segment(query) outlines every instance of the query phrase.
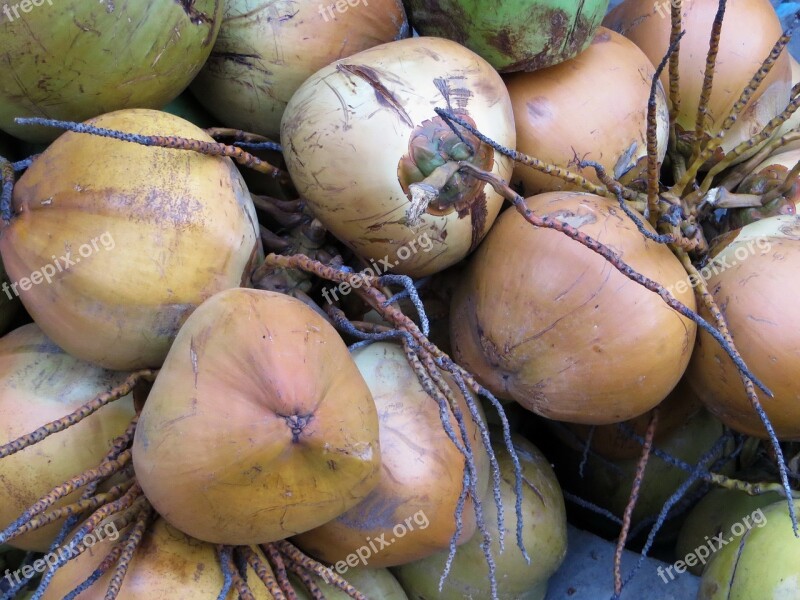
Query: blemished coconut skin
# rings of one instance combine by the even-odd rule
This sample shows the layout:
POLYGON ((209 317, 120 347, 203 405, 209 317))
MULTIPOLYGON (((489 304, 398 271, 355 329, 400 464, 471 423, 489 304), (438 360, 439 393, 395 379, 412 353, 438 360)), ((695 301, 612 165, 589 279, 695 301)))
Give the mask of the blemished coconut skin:
POLYGON ((33 142, 50 142, 60 134, 59 129, 25 126, 14 122, 15 117, 35 117, 79 121, 124 108, 160 108, 172 100, 190 83, 210 54, 220 26, 224 3, 217 0, 197 0, 156 4, 151 0, 106 1, 101 3, 77 0, 47 1, 31 4, 9 2, 0 7, 0 43, 3 64, 14 73, 0 80, 0 128, 22 139, 33 142), (20 7, 17 19, 12 12, 20 7))
MULTIPOLYGON (((0 338, 0 445, 10 442, 76 410, 96 396, 122 383, 129 374, 108 371, 72 357, 59 348, 45 336, 36 324, 27 324, 0 338)), ((42 496, 72 477, 99 464, 110 448, 113 439, 124 433, 134 415, 133 400, 127 395, 64 431, 57 433, 30 447, 0 460, 0 528, 9 525, 42 496)), ((63 519, 50 525, 12 540, 11 545, 26 550, 46 552, 63 524, 63 519)), ((56 507, 65 506, 80 499, 80 490, 57 502, 56 507)))
POLYGON ((606 11, 609 0, 586 0, 579 2, 572 0, 502 0, 498 1, 476 0, 409 0, 407 4, 414 28, 422 35, 438 36, 454 40, 476 52, 501 72, 530 71, 547 67, 570 58, 585 49, 606 11))
POLYGON ((143 491, 158 512, 174 526, 204 541, 236 545, 262 543, 280 540, 324 524, 363 500, 379 481, 380 461, 378 415, 370 392, 339 335, 325 319, 299 300, 277 293, 239 288, 218 293, 198 308, 180 330, 142 410, 133 445, 133 464, 143 491))
MULTIPOLYGON (((762 406, 780 439, 789 440, 800 439, 800 390, 797 384, 797 374, 800 370, 800 320, 794 311, 785 309, 785 298, 794 298, 793 287, 797 283, 798 261, 800 257, 800 215, 781 215, 757 221, 724 237, 711 252, 717 267, 710 270, 706 283, 725 317, 731 334, 743 359, 751 370, 775 395, 768 399, 761 391, 757 391, 762 406)), ((688 382, 710 410, 723 422, 734 430, 765 439, 767 431, 748 399, 737 369, 728 356, 715 346, 716 342, 703 331, 698 338, 687 372, 688 382)))
POLYGON ((401 40, 372 48, 326 66, 308 79, 289 101, 281 126, 281 140, 289 173, 300 194, 307 200, 309 208, 330 232, 362 258, 379 261, 385 257, 392 271, 417 278, 438 272, 458 262, 483 239, 500 210, 503 200, 488 184, 459 174, 453 176, 445 193, 414 218, 407 217, 412 205, 411 184, 420 182, 441 165, 467 160, 507 181, 511 174, 512 162, 469 134, 464 135, 476 150, 471 156, 465 145, 434 112, 434 108, 450 108, 497 142, 513 149, 516 137, 510 101, 503 80, 484 59, 454 42, 438 38, 424 37, 401 40), (432 245, 424 249, 418 241, 427 239, 432 245))
MULTIPOLYGON (((214 546, 191 538, 159 518, 149 526, 135 552, 119 589, 118 600, 170 600, 178 598, 192 598, 198 600, 216 600, 223 588, 224 578, 214 546)), ((112 549, 130 529, 119 531, 114 521, 107 521, 93 534, 101 540, 57 571, 44 595, 42 600, 61 600, 90 576, 112 549)), ((112 567, 89 588, 77 596, 75 600, 104 600, 114 572, 112 567)), ((250 567, 247 574, 250 587, 256 600, 273 600, 273 597, 259 581, 255 572, 250 567)), ((234 585, 224 600, 234 600, 239 597, 234 585)))
MULTIPOLYGON (((717 133, 744 89, 770 52, 773 45, 783 33, 781 24, 769 0, 738 0, 727 5, 722 27, 705 132, 705 139, 717 133)), ((687 33, 680 40, 679 87, 681 107, 675 116, 679 140, 691 142, 694 138, 696 118, 701 95, 712 24, 718 8, 718 2, 703 0, 682 0, 682 30, 687 33)), ((717 161, 726 153, 761 130, 771 119, 781 113, 789 101, 791 85, 791 69, 788 50, 784 50, 770 72, 753 95, 731 129, 727 132, 711 162, 717 161)), ((624 35, 641 48, 653 64, 659 64, 668 50, 671 29, 670 2, 655 2, 651 0, 625 0, 605 17, 603 25, 624 35)), ((669 89, 669 69, 664 69, 661 79, 665 89, 669 89)))
MULTIPOLYGON (((493 443, 502 475, 500 487, 504 514, 504 552, 500 552, 497 510, 490 491, 484 499, 484 519, 492 539, 490 550, 495 563, 498 589, 498 600, 544 600, 548 580, 565 559, 567 548, 567 530, 566 511, 561 489, 547 458, 530 442, 516 434, 512 437, 514 449, 518 456, 524 480, 522 492, 523 541, 532 563, 527 563, 516 543, 516 502, 514 465, 501 437, 493 435, 493 443)), ((438 591, 439 581, 446 563, 448 552, 444 551, 425 559, 395 568, 394 572, 411 600, 481 600, 492 597, 488 569, 482 548, 483 536, 477 532, 468 542, 458 549, 442 592, 438 591)))
MULTIPOLYGON (((477 252, 470 258, 465 275, 455 292, 451 312, 451 339, 455 358, 496 395, 515 400, 528 409, 547 418, 585 424, 602 425, 636 418, 660 403, 678 383, 691 354, 697 326, 666 305, 661 297, 623 275, 604 258, 561 233, 551 229, 534 227, 514 210, 502 214, 477 252)), ((631 268, 670 289, 675 297, 691 310, 696 305, 683 267, 667 247, 646 239, 614 201, 590 194, 575 192, 551 192, 526 199, 527 207, 538 215, 559 219, 613 249, 631 268)))
MULTIPOLYGON (((782 500, 749 515, 748 523, 739 522, 734 534, 743 530, 740 536, 726 532, 726 539, 732 538, 730 542, 714 553, 703 574, 696 600, 719 600, 792 599, 800 597, 800 539, 795 538, 786 500, 782 500)), ((794 499, 795 512, 800 512, 800 501, 794 499)))
MULTIPOLYGON (((655 69, 650 61, 634 43, 619 34, 601 27, 586 50, 569 60, 546 69, 509 75, 506 80, 512 104, 517 134, 517 150, 545 162, 555 164, 579 173, 591 181, 600 183, 592 167, 580 169, 574 164, 576 153, 583 159, 600 163, 613 177, 628 183, 644 178, 646 169, 647 141, 646 137, 648 101, 655 69)), ((562 179, 542 173, 522 164, 516 164, 513 179, 522 183, 525 195, 571 188, 562 179)), ((664 160, 669 132, 669 117, 664 89, 659 82, 656 97, 658 160, 664 160)))
MULTIPOLYGON (((241 175, 230 159, 68 132, 51 145, 21 177, 14 188, 12 221, 0 231, 0 251, 5 268, 26 309, 49 337, 70 354, 109 369, 128 370, 160 366, 181 323, 196 306, 216 292, 241 285, 262 252, 255 210, 241 175)), ((132 109, 106 114, 89 122, 95 126, 141 134, 182 136, 211 142, 212 138, 190 122, 161 111, 132 109)))
MULTIPOLYGON (((442 426, 439 408, 422 387, 399 344, 376 343, 354 352, 353 357, 370 389, 378 411, 382 462, 380 482, 364 501, 322 526, 293 538, 293 542, 302 549, 326 563, 335 564, 363 546, 369 548, 369 540, 392 541, 387 547, 372 543, 380 551, 371 553, 368 563, 370 568, 393 566, 413 561, 447 548, 455 531, 454 515, 463 484, 464 456, 454 445, 442 426), (401 536, 393 531, 398 526, 401 536)), ((478 429, 462 396, 455 391, 465 423, 479 476, 478 488, 482 497, 489 483, 488 458, 478 429)), ((462 529, 458 544, 470 540, 476 529, 471 497, 465 504, 462 529)), ((450 416, 452 431, 459 432, 458 422, 450 416)), ((483 420, 482 410, 478 407, 478 413, 483 420)))
POLYGON ((374 46, 406 37, 410 31, 401 0, 352 0, 345 11, 335 10, 336 4, 311 0, 264 2, 260 0, 233 0, 225 3, 222 25, 211 55, 190 87, 199 101, 224 125, 278 139, 282 115, 291 97, 304 81, 318 70, 337 60, 374 46), (327 9, 329 5, 333 8, 331 15, 327 9))

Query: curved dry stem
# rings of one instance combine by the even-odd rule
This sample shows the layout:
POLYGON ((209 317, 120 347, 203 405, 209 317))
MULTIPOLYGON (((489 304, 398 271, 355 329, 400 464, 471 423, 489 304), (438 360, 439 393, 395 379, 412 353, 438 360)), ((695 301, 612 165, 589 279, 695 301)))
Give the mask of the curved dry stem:
POLYGON ((44 126, 57 128, 80 133, 85 133, 138 144, 145 146, 153 146, 172 149, 193 151, 209 156, 224 156, 232 159, 241 165, 279 180, 282 184, 289 182, 288 174, 282 170, 236 146, 172 136, 152 136, 125 132, 97 127, 81 123, 40 118, 18 118, 14 120, 19 124, 44 126))
MULTIPOLYGON (((769 437, 773 450, 776 455, 784 496, 788 498, 792 496, 785 459, 778 438, 770 421, 760 402, 752 380, 740 371, 739 374, 752 407, 759 417, 769 437)), ((728 329, 727 321, 706 285, 705 281, 685 253, 677 253, 694 284, 696 294, 702 303, 712 316, 719 331, 728 344, 733 347, 733 339, 728 329)), ((798 538, 798 523, 794 503, 789 499, 789 512, 795 535, 798 538)))
MULTIPOLYGON (((800 82, 792 89, 792 99, 783 112, 772 119, 758 134, 743 142, 727 153, 723 160, 712 167, 707 173, 700 186, 700 195, 706 194, 712 186, 714 177, 729 167, 737 160, 749 152, 757 152, 761 156, 757 149, 760 145, 769 139, 800 107, 800 82)), ((753 164, 753 169, 761 162, 753 164)))
POLYGON ((153 381, 158 371, 148 369, 135 372, 128 376, 125 381, 112 389, 99 395, 68 415, 45 425, 31 432, 0 446, 0 459, 12 455, 76 424, 93 414, 108 404, 125 396, 131 392, 137 383, 141 381, 153 381))
POLYGON ((615 594, 619 595, 622 590, 621 564, 623 551, 627 540, 631 524, 632 514, 638 500, 640 488, 649 459, 657 426, 659 414, 659 410, 657 406, 652 412, 652 416, 646 432, 644 443, 637 467, 629 499, 624 511, 621 529, 616 546, 614 560, 614 584, 615 594))
POLYGON ((689 187, 694 181, 700 169, 713 155, 715 151, 721 144, 726 134, 736 122, 740 114, 769 73, 788 43, 790 36, 784 33, 778 40, 769 54, 741 94, 723 123, 720 129, 706 144, 695 160, 691 162, 683 176, 671 189, 674 194, 681 195, 686 192, 689 187))
POLYGON ((720 35, 727 3, 727 0, 719 0, 718 9, 713 22, 710 37, 703 82, 695 123, 695 131, 690 158, 690 164, 696 160, 700 153, 705 131, 705 126, 709 112, 708 108, 713 86, 714 72, 720 44, 720 35))

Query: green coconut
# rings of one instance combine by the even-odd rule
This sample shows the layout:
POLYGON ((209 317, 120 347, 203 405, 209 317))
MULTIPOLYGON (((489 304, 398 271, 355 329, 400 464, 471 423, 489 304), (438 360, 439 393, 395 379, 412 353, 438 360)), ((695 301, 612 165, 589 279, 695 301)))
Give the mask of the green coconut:
POLYGON ((216 0, 183 0, 155 3, 151 0, 141 0, 88 2, 77 0, 25 0, 21 2, 0 5, 0 44, 4 74, 0 79, 0 128, 21 139, 40 142, 54 139, 60 130, 49 128, 22 126, 14 122, 14 117, 39 117, 78 121, 123 108, 160 108, 177 96, 191 81, 209 56, 217 36, 224 4, 216 0))
MULTIPOLYGON (((604 460, 590 453, 582 470, 583 453, 565 444, 552 452, 561 483, 565 489, 607 510, 621 519, 628 502, 638 463, 638 457, 618 460, 604 460)), ((713 447, 724 431, 722 424, 705 410, 700 410, 682 426, 657 441, 653 446, 682 461, 694 465, 713 447)), ((645 520, 658 514, 667 500, 690 477, 687 472, 665 461, 655 454, 651 454, 642 481, 637 502, 632 515, 632 529, 636 527, 645 520)), ((592 514, 587 524, 598 534, 616 538, 620 527, 592 514)), ((678 531, 675 526, 664 527, 660 539, 664 541, 676 538, 678 531)), ((553 431, 563 442, 570 434, 559 427, 553 431)), ((691 494, 700 484, 694 484, 686 494, 691 494)), ((715 455, 715 459, 722 457, 722 452, 715 455)), ((732 470, 728 466, 723 472, 732 470)))
MULTIPOLYGON (((783 599, 787 600, 800 598, 800 539, 794 536, 786 500, 784 500, 773 504, 752 515, 748 521, 738 521, 734 528, 725 532, 725 545, 717 549, 703 574, 696 600, 742 600, 783 599)), ((800 512, 800 500, 794 500, 795 510, 800 512)), ((714 542, 714 548, 720 546, 719 542, 714 542)))
MULTIPOLYGON (((515 434, 511 437, 521 465, 523 478, 522 507, 522 534, 524 543, 531 560, 529 565, 516 545, 515 478, 512 460, 499 436, 493 435, 492 441, 502 476, 500 489, 504 512, 504 551, 500 552, 496 507, 490 491, 483 500, 483 516, 492 540, 491 552, 496 568, 497 600, 541 600, 545 597, 548 579, 558 568, 566 555, 567 543, 566 514, 562 492, 551 466, 544 456, 532 443, 515 434)), ((421 560, 392 569, 411 600, 483 600, 491 597, 489 574, 482 548, 483 538, 479 531, 470 540, 458 548, 448 577, 441 592, 438 591, 440 577, 444 570, 448 554, 446 550, 421 560)))
MULTIPOLYGON (((333 574, 338 575, 344 579, 368 599, 393 600, 408 600, 407 596, 398 582, 387 568, 375 569, 360 567, 347 570, 340 574, 333 569, 333 574)), ((313 578, 327 600, 347 600, 353 597, 332 584, 333 577, 327 574, 324 579, 314 574, 313 578)), ((312 600, 307 590, 295 576, 290 575, 290 579, 297 594, 298 600, 312 600)))
MULTIPOLYGON (((688 515, 681 529, 676 546, 676 554, 679 559, 698 553, 696 551, 720 534, 728 536, 733 525, 754 514, 760 509, 779 501, 782 497, 776 492, 770 492, 753 496, 741 491, 719 488, 715 488, 703 497, 688 515)), ((696 575, 701 575, 707 563, 701 556, 698 560, 690 559, 687 565, 688 570, 696 575)))
POLYGON ((585 0, 579 3, 572 0, 413 0, 407 0, 406 5, 412 25, 422 35, 448 38, 456 41, 480 55, 500 72, 530 71, 554 65, 575 56, 589 45, 608 8, 609 0, 585 0))

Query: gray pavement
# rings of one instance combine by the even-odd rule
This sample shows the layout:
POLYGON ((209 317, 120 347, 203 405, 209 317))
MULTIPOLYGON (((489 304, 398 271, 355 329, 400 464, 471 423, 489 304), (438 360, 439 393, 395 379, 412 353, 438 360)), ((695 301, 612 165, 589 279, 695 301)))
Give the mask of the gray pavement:
MULTIPOLYGON (((616 545, 593 534, 568 526, 568 553, 560 569, 550 580, 546 600, 610 600, 613 596, 613 559, 616 545)), ((647 558, 643 566, 623 590, 618 600, 692 600, 696 598, 699 582, 699 578, 687 572, 677 576, 672 581, 666 574, 667 583, 658 575, 657 567, 667 568, 666 564, 658 560, 647 558)), ((640 554, 624 551, 622 563, 622 576, 624 580, 639 558, 640 554)))

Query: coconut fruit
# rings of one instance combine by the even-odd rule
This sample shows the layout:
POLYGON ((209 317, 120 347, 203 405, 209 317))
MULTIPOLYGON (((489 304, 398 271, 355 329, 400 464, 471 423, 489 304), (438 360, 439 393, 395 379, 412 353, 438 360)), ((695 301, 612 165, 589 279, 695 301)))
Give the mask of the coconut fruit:
MULTIPOLYGON (((723 236, 711 250, 711 260, 701 274, 727 322, 728 328, 743 359, 750 369, 775 395, 769 399, 760 391, 756 391, 779 439, 800 439, 800 395, 795 376, 800 368, 800 324, 794 312, 780 303, 794 296, 790 288, 796 280, 797 263, 800 258, 800 215, 782 215, 759 220, 723 236)), ((746 394, 736 366, 707 332, 700 332, 687 372, 687 380, 704 403, 721 421, 736 431, 762 438, 767 437, 767 432, 746 394)))
POLYGON ((430 275, 458 262, 482 240, 498 213, 504 199, 488 184, 456 172, 459 161, 465 160, 506 180, 511 176, 512 162, 467 132, 454 133, 433 108, 448 108, 503 146, 515 147, 514 123, 508 93, 499 75, 488 63, 469 50, 446 39, 420 37, 387 43, 335 62, 317 72, 302 85, 289 102, 281 125, 281 140, 290 177, 316 217, 335 236, 362 258, 380 262, 380 273, 388 269, 414 277, 430 275), (428 196, 419 185, 424 183, 431 192, 428 196))
POLYGON ((0 46, 3 50, 3 64, 14 73, 0 80, 0 128, 24 140, 41 142, 54 140, 58 133, 57 129, 19 125, 14 122, 15 117, 34 117, 78 121, 123 108, 160 108, 178 95, 194 77, 210 54, 219 30, 224 3, 213 0, 196 0, 166 3, 155 11, 148 0, 131 0, 122 4, 107 0, 100 5, 73 0, 64 1, 38 0, 33 2, 5 3, 0 18, 0 46))
POLYGON ((291 97, 304 81, 318 70, 333 62, 374 46, 406 37, 410 32, 401 0, 350 0, 346 2, 307 0, 280 0, 263 4, 254 0, 231 0, 224 3, 224 13, 219 35, 209 59, 190 87, 199 101, 224 125, 278 139, 282 115, 291 97))
MULTIPOLYGON (((790 599, 800 597, 800 573, 797 568, 800 563, 800 540, 794 535, 786 500, 755 511, 749 515, 750 519, 736 522, 725 535, 726 544, 720 548, 715 544, 716 551, 704 572, 697 598, 699 600, 732 600, 756 598, 790 599)), ((800 501, 794 500, 795 511, 800 511, 800 501)))
MULTIPOLYGON (((0 251, 14 294, 18 294, 29 313, 51 339, 70 354, 109 369, 129 370, 160 366, 181 323, 196 306, 216 292, 243 284, 261 253, 258 225, 252 200, 234 163, 230 159, 67 132, 34 161, 14 187, 12 220, 0 230, 0 251)), ((89 121, 92 125, 139 134, 181 136, 209 142, 214 141, 197 126, 168 113, 140 108, 110 113, 89 121)))
MULTIPOLYGON (((769 0, 739 0, 727 4, 722 28, 706 122, 703 127, 702 140, 707 141, 717 133, 742 93, 782 33, 782 26, 769 0)), ((718 7, 718 2, 705 0, 682 0, 681 5, 682 17, 681 30, 686 32, 680 42, 679 83, 680 107, 674 114, 679 146, 690 147, 695 137, 695 127, 702 88, 712 26, 718 7)), ((711 162, 719 161, 727 152, 757 133, 773 118, 781 113, 789 102, 791 83, 791 71, 788 49, 785 49, 724 138, 711 162)), ((643 50, 654 65, 659 64, 667 52, 671 33, 670 2, 655 2, 651 0, 625 0, 605 17, 603 25, 627 37, 643 50)), ((661 79, 665 89, 669 89, 669 72, 665 68, 661 79)))
MULTIPOLYGON (((423 388, 399 344, 376 343, 353 352, 353 357, 372 394, 378 411, 382 464, 380 482, 362 502, 324 525, 293 538, 299 548, 327 563, 338 563, 354 553, 369 553, 368 564, 370 568, 393 566, 413 561, 448 548, 456 527, 454 516, 463 487, 464 456, 454 445, 442 425, 439 407, 423 388)), ((479 477, 478 488, 482 496, 489 482, 488 459, 477 425, 470 416, 470 411, 461 393, 455 392, 474 454, 479 477)), ((464 504, 463 520, 458 543, 463 543, 473 536, 476 527, 471 497, 464 504)), ((460 431, 455 417, 450 416, 452 431, 460 431)), ((452 389, 458 389, 450 379, 452 389)))
MULTIPOLYGON (((676 556, 687 557, 695 552, 710 540, 721 534, 727 539, 733 525, 752 515, 759 516, 757 511, 781 500, 781 495, 774 491, 752 496, 743 491, 715 488, 703 497, 687 516, 682 527, 676 543, 676 556)), ((698 560, 690 560, 686 568, 695 575, 701 575, 709 557, 698 556, 698 560)), ((701 555, 709 553, 701 551, 701 555)), ((736 479, 742 479, 739 474, 736 479)))
MULTIPOLYGON (((137 600, 143 598, 150 600, 171 600, 176 598, 217 599, 224 585, 224 577, 213 545, 193 539, 170 525, 162 519, 157 519, 144 533, 119 588, 118 600, 137 600)), ((129 530, 118 531, 114 521, 108 521, 93 534, 99 541, 83 553, 69 561, 57 571, 43 596, 43 600, 61 600, 91 576, 111 550, 129 530)), ((114 573, 114 568, 107 570, 91 587, 76 596, 76 600, 103 600, 114 573)), ((255 600, 273 600, 273 597, 259 581, 252 568, 248 568, 248 578, 255 600)), ((233 600, 239 597, 234 586, 224 600, 233 600)))
MULTIPOLYGON (((585 424, 602 425, 635 418, 659 404, 677 384, 689 360, 697 327, 668 306, 661 297, 623 275, 601 256, 558 231, 531 226, 517 211, 503 213, 477 252, 470 259, 466 273, 454 295, 451 313, 451 338, 455 358, 497 396, 506 397, 547 418, 585 424)), ((553 192, 527 198, 526 205, 536 214, 568 223, 584 234, 610 247, 633 269, 668 288, 678 300, 691 309, 695 307, 693 291, 685 284, 686 274, 680 262, 667 247, 646 239, 614 201, 590 194, 575 192, 553 192)))
POLYGON ((362 501, 379 482, 380 456, 378 417, 370 391, 335 329, 318 313, 292 297, 272 292, 240 289, 222 291, 201 305, 182 326, 143 408, 133 443, 133 465, 145 496, 169 523, 196 538, 214 543, 245 545, 277 541, 324 524, 362 501))
MULTIPOLYGON (((532 562, 528 564, 516 544, 517 523, 514 466, 500 435, 492 437, 501 472, 501 499, 504 510, 504 551, 500 553, 497 511, 491 492, 484 499, 484 519, 492 540, 490 551, 496 567, 497 600, 544 600, 548 579, 559 567, 566 555, 567 543, 566 512, 560 486, 548 461, 535 446, 520 436, 513 435, 513 445, 521 465, 523 479, 522 496, 522 539, 532 562)), ((483 536, 478 532, 472 539, 457 550, 448 578, 440 593, 439 581, 447 560, 448 551, 440 552, 428 558, 398 567, 394 571, 411 600, 480 600, 492 597, 488 569, 482 548, 483 536)))
MULTIPOLYGON (((590 181, 600 183, 592 166, 581 169, 573 164, 577 153, 582 159, 600 163, 610 175, 626 184, 640 184, 646 173, 648 100, 655 69, 649 59, 633 42, 610 30, 600 27, 588 48, 575 57, 557 65, 528 73, 518 73, 507 76, 506 81, 513 108, 517 134, 517 150, 543 161, 579 172, 590 181)), ((515 167, 513 178, 522 183, 525 195, 568 188, 569 184, 560 179, 518 163, 515 167)), ((659 81, 656 93, 658 160, 662 161, 666 153, 669 130, 669 117, 664 89, 659 81)))
MULTIPOLYGON (((72 357, 59 348, 45 336, 36 324, 27 324, 0 338, 0 445, 5 444, 73 412, 98 395, 123 382, 129 374, 108 371, 72 357)), ((67 480, 99 464, 110 448, 112 440, 125 431, 134 415, 133 399, 128 395, 114 402, 69 428, 25 449, 0 460, 0 528, 10 524, 42 496, 67 480)), ((63 518, 52 524, 14 539, 9 544, 27 550, 46 552, 64 523, 63 518)), ((64 506, 78 500, 82 492, 78 491, 60 500, 55 506, 64 506)))
MULTIPOLYGON (((611 461, 590 453, 584 462, 584 452, 570 448, 571 444, 554 448, 551 456, 564 489, 607 510, 622 520, 636 474, 639 458, 635 457, 611 461)), ((701 410, 688 420, 684 426, 671 432, 656 443, 654 447, 683 462, 694 465, 713 448, 724 433, 724 426, 705 410, 701 410)), ((642 481, 637 502, 631 517, 631 526, 635 528, 644 521, 659 514, 665 503, 688 478, 689 473, 651 453, 642 481)), ((583 512, 578 507, 575 520, 601 536, 614 537, 619 533, 619 525, 605 520, 593 512, 583 512)), ((661 532, 661 539, 675 539, 679 530, 673 521, 661 532)), ((719 459, 725 453, 733 450, 733 442, 713 454, 712 461, 719 459)), ((695 482, 686 493, 690 494, 701 485, 695 482)))
POLYGON ((442 37, 454 40, 479 54, 500 72, 531 71, 547 67, 571 58, 586 48, 608 7, 608 0, 586 0, 578 3, 567 0, 504 0, 492 2, 484 0, 410 0, 407 4, 413 26, 421 35, 442 37))

